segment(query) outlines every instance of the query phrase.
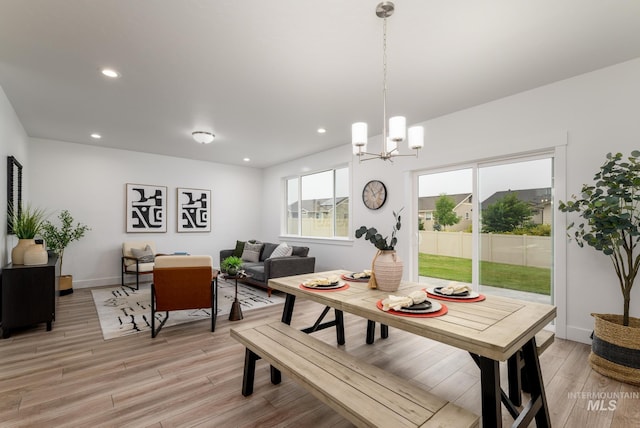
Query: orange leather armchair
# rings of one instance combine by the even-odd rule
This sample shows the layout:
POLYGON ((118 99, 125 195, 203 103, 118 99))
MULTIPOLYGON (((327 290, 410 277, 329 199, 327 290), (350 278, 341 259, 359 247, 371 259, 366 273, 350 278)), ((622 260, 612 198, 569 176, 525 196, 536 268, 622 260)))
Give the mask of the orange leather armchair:
POLYGON ((169 317, 169 311, 193 309, 211 308, 211 332, 215 331, 215 327, 217 312, 217 271, 212 270, 212 256, 187 256, 183 255, 177 256, 160 256, 155 259, 155 265, 153 271, 153 281, 151 289, 151 298, 152 314, 151 321, 152 339, 156 336, 169 317), (162 312, 167 313, 156 330, 155 326, 156 312, 162 312))

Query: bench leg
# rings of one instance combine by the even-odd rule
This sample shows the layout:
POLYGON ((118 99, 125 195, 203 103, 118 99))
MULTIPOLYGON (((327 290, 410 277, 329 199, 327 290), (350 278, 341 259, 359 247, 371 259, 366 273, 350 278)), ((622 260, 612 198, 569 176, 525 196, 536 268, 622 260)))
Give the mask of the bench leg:
POLYGON ((385 339, 388 338, 389 333, 388 330, 388 325, 384 324, 381 324, 381 338, 385 339))
MULTIPOLYGON (((370 320, 367 321, 366 344, 373 344, 375 340, 375 322, 370 320)), ((384 339, 388 338, 388 326, 385 324, 381 324, 381 338, 384 339)))
POLYGON ((373 344, 375 339, 375 322, 370 320, 367 320, 366 340, 366 344, 373 344))
POLYGON ((271 383, 275 385, 281 383, 281 371, 272 366, 270 366, 271 383))
POLYGON ((255 367, 257 359, 259 359, 258 355, 254 353, 248 349, 246 349, 245 354, 245 360, 243 376, 242 391, 243 396, 248 396, 252 394, 253 390, 255 374, 255 367))

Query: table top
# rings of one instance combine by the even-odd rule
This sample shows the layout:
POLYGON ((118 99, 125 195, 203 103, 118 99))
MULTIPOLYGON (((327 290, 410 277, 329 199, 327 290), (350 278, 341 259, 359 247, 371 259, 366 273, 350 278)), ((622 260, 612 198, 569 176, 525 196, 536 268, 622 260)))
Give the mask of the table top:
MULTIPOLYGON (((346 274, 351 272, 342 270, 336 270, 279 278, 269 280, 269 287, 298 297, 306 299, 419 335, 489 358, 500 361, 505 361, 556 317, 556 306, 495 296, 487 295, 485 301, 475 302, 444 302, 448 308, 448 313, 440 317, 423 318, 399 316, 380 310, 375 306, 378 301, 388 297, 390 293, 374 289, 368 289, 368 283, 345 281, 350 286, 343 290, 320 292, 299 287, 302 282, 312 278, 346 274)), ((402 281, 398 291, 391 293, 397 295, 406 295, 413 291, 429 287, 429 283, 415 283, 402 281)))

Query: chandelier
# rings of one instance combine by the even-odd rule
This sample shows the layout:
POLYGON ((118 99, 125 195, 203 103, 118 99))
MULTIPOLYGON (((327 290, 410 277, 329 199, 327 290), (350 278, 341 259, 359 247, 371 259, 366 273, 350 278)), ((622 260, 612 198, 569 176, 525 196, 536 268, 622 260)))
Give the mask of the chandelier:
POLYGON ((424 147, 424 128, 421 126, 416 126, 406 129, 406 119, 402 116, 396 116, 389 118, 388 134, 387 131, 387 115, 386 108, 387 86, 387 59, 386 55, 387 27, 387 18, 393 14, 395 8, 393 2, 382 2, 376 6, 376 15, 383 19, 383 139, 383 145, 381 153, 371 153, 366 151, 366 147, 368 138, 367 123, 363 122, 359 122, 352 124, 352 139, 353 153, 359 157, 360 162, 373 159, 379 159, 393 161, 393 158, 399 156, 418 156, 418 150, 424 147), (408 147, 416 152, 411 154, 400 154, 398 151, 398 144, 406 140, 408 135, 408 147))

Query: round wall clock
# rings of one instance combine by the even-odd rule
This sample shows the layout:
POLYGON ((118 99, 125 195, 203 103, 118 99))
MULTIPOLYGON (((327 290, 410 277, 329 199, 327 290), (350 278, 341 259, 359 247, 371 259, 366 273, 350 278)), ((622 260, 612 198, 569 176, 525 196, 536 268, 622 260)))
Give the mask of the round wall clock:
POLYGON ((363 189, 362 196, 363 202, 367 208, 374 210, 381 208, 384 204, 386 200, 387 196, 387 190, 385 185, 381 181, 375 180, 371 180, 365 185, 363 189))

